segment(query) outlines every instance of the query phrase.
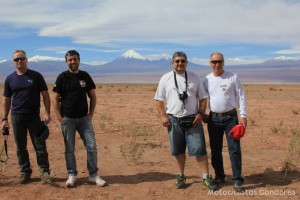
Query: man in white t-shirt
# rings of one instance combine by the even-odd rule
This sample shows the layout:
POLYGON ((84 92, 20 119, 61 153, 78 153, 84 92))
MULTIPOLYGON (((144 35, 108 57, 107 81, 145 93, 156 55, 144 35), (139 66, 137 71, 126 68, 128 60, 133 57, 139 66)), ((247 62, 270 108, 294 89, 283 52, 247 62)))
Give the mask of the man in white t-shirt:
POLYGON ((208 129, 209 133, 212 158, 212 164, 215 171, 215 182, 220 185, 224 184, 226 176, 224 170, 222 153, 223 143, 223 136, 225 132, 228 145, 228 150, 230 157, 233 176, 232 181, 236 192, 244 192, 244 188, 242 186, 244 180, 241 175, 242 171, 242 156, 240 144, 240 140, 234 140, 229 134, 230 130, 237 124, 242 124, 246 129, 247 125, 247 119, 246 100, 242 85, 237 76, 237 74, 224 70, 224 56, 220 53, 216 52, 211 54, 210 59, 210 65, 213 71, 213 72, 207 75, 204 80, 204 86, 209 98, 209 105, 210 111, 208 123, 208 129), (239 107, 240 119, 238 117, 237 109, 239 107))
POLYGON ((186 54, 183 52, 174 52, 172 59, 173 70, 163 75, 161 78, 154 98, 156 101, 157 108, 161 117, 162 125, 168 129, 171 147, 172 156, 175 156, 179 170, 176 185, 177 188, 184 188, 186 179, 184 175, 184 171, 186 158, 186 147, 188 147, 189 156, 194 156, 202 170, 202 182, 211 190, 217 190, 217 185, 213 182, 208 170, 208 161, 203 127, 202 124, 202 113, 206 108, 206 100, 207 96, 203 88, 202 82, 198 76, 194 73, 186 70, 187 64, 188 63, 186 54))

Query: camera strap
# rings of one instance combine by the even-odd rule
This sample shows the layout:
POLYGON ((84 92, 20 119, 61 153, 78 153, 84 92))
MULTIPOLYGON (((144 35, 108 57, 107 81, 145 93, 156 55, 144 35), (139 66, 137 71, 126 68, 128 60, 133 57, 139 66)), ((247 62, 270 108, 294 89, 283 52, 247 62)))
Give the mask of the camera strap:
MULTIPOLYGON (((174 76, 174 80, 177 91, 179 94, 179 89, 176 76, 176 72, 174 71, 173 70, 174 76)), ((188 88, 187 79, 188 81, 187 77, 187 73, 185 70, 185 91, 183 92, 187 92, 187 86, 188 88)), ((185 102, 183 98, 182 102, 183 100, 184 110, 185 108, 185 102)))

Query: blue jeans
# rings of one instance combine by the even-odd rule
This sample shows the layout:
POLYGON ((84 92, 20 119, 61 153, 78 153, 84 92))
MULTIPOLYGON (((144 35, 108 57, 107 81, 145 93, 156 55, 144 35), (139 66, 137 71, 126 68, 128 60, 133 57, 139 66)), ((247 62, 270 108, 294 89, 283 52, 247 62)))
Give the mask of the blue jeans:
POLYGON ((87 167, 90 176, 96 176, 98 171, 97 162, 97 148, 94 131, 91 119, 87 117, 79 118, 70 118, 64 117, 61 126, 63 137, 64 137, 65 151, 66 166, 69 175, 77 175, 78 173, 76 164, 75 151, 75 134, 77 130, 82 140, 87 151, 87 167))
POLYGON ((204 126, 200 125, 196 127, 185 128, 181 127, 178 123, 178 119, 175 117, 171 115, 169 115, 169 120, 170 118, 171 125, 168 129, 169 136, 171 148, 171 152, 172 156, 177 156, 182 154, 186 152, 186 147, 187 145, 188 149, 189 156, 200 156, 207 155, 205 140, 203 127, 204 126))
POLYGON ((224 171, 222 151, 223 145, 223 136, 225 132, 227 142, 229 155, 230 155, 231 166, 233 175, 232 180, 233 183, 243 183, 244 179, 241 177, 242 169, 242 156, 240 144, 240 140, 235 140, 231 137, 229 135, 230 130, 238 123, 238 117, 236 112, 226 115, 220 116, 210 113, 209 118, 208 124, 208 128, 212 158, 211 159, 213 167, 215 171, 215 178, 224 180, 226 176, 224 171))
POLYGON ((38 138, 38 134, 41 121, 39 113, 34 114, 12 114, 11 119, 13 130, 14 136, 17 152, 18 161, 20 168, 20 172, 23 174, 28 173, 32 173, 32 169, 31 169, 29 156, 27 148, 27 132, 29 132, 30 138, 36 153, 36 157, 38 166, 41 173, 45 172, 49 172, 49 163, 47 150, 45 141, 40 141, 38 138))

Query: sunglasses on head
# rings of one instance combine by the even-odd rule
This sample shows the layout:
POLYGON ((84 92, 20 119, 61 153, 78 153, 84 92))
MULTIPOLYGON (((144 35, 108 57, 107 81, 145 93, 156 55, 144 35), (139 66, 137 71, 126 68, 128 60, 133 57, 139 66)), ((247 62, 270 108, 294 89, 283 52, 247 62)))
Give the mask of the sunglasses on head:
POLYGON ((223 60, 211 60, 213 61, 209 61, 214 64, 220 63, 219 64, 223 63, 223 60))
POLYGON ((183 63, 186 63, 186 60, 174 60, 175 63, 181 63, 179 62, 183 63))
POLYGON ((21 57, 17 58, 14 59, 12 60, 16 62, 23 61, 27 58, 25 57, 21 57))

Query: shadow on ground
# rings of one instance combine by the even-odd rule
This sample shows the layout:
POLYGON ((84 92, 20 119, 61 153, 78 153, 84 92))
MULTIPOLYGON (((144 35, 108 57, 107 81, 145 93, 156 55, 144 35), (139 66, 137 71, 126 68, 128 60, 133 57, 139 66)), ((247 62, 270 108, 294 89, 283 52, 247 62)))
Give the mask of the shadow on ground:
POLYGON ((282 171, 266 171, 262 173, 254 174, 244 177, 245 179, 245 183, 250 184, 254 184, 246 188, 249 189, 254 189, 263 187, 276 186, 285 186, 290 184, 293 182, 300 182, 300 172, 296 170, 292 170, 294 171, 288 171, 287 173, 282 171))

